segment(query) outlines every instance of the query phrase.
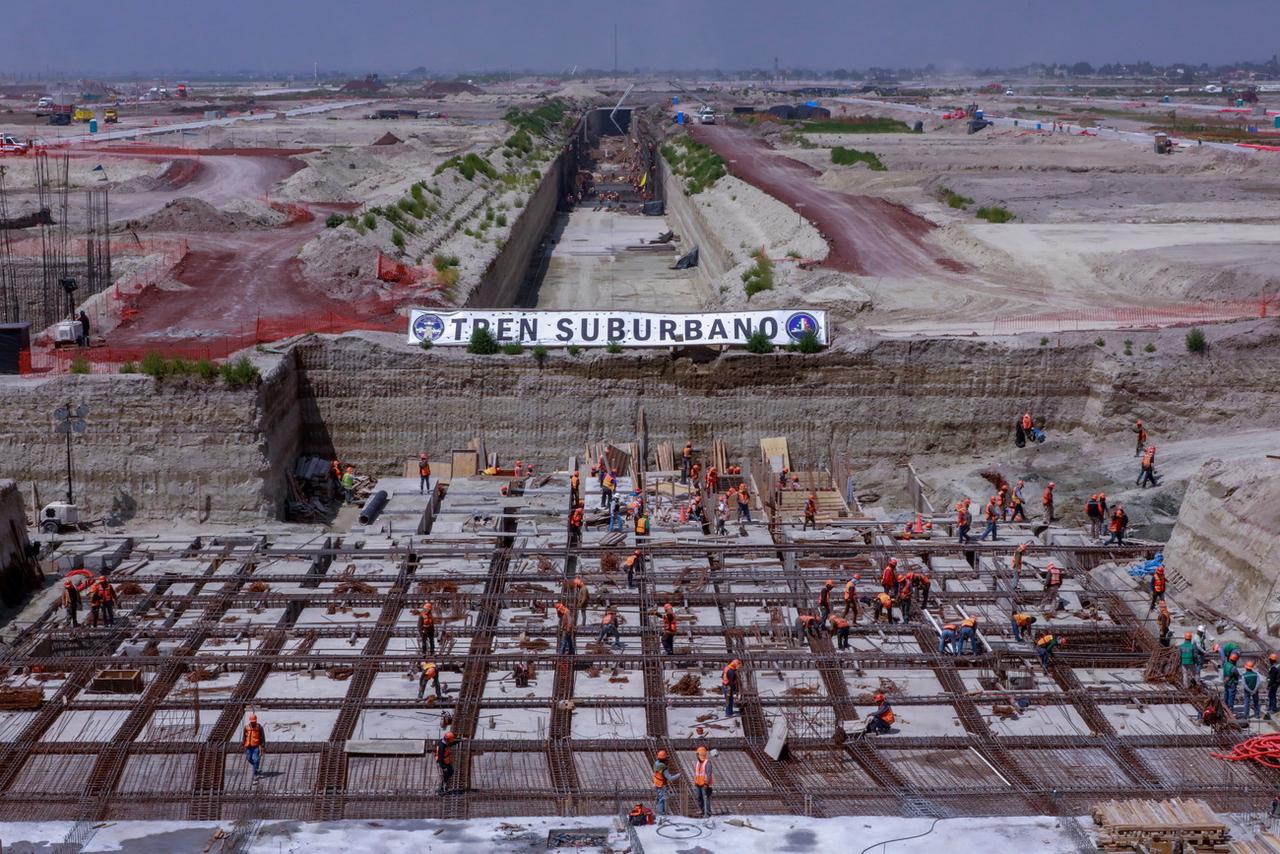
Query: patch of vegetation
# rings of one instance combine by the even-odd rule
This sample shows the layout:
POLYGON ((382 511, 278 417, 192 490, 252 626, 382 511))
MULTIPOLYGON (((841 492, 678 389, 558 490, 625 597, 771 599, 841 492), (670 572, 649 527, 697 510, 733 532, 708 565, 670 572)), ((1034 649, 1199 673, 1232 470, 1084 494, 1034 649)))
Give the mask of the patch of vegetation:
POLYGON ((774 352, 774 345, 768 336, 760 330, 751 334, 748 339, 745 348, 748 352, 755 354, 768 354, 774 352))
POLYGON ((1133 356, 1132 349, 1132 345, 1133 343, 1131 339, 1125 339, 1124 344, 1124 355, 1129 356, 1133 356))
POLYGON ((372 230, 376 227, 377 221, 376 214, 371 211, 365 213, 362 219, 362 223, 366 229, 372 230))
POLYGON ((541 367, 544 365, 548 357, 548 350, 546 346, 541 344, 536 344, 531 350, 531 354, 536 363, 541 367))
POLYGON ((742 274, 742 279, 748 299, 757 293, 772 289, 774 283, 773 274, 773 263, 761 248, 751 255, 757 262, 742 274))
POLYGON ((863 134, 878 133, 909 133, 913 129, 904 122, 886 117, 861 116, 844 119, 835 119, 804 122, 797 128, 804 133, 828 133, 832 134, 853 133, 863 134))
POLYGON ((473 331, 466 350, 470 353, 484 355, 493 355, 499 351, 499 344, 486 326, 476 326, 473 331))
MULTIPOLYGON (((573 119, 568 114, 568 108, 566 103, 558 99, 553 99, 532 110, 525 110, 513 107, 506 112, 503 117, 505 121, 517 128, 517 134, 522 131, 529 135, 546 137, 557 129, 565 130, 573 119)), ((511 140, 507 142, 509 148, 511 140)))
POLYGON ((509 158, 525 156, 531 153, 534 149, 533 139, 525 129, 521 128, 504 142, 503 154, 509 158))
POLYGON ((1015 218, 1011 212, 1002 206, 997 205, 988 207, 981 207, 977 210, 976 215, 979 219, 984 219, 991 223, 1003 223, 1011 221, 1015 218))
POLYGON ((458 257, 454 255, 444 254, 437 254, 433 256, 432 262, 434 269, 439 272, 443 272, 449 268, 458 266, 460 262, 458 257))
POLYGON ((477 173, 492 179, 497 177, 498 172, 488 160, 473 152, 462 156, 453 156, 439 165, 433 173, 437 176, 450 169, 456 169, 467 181, 473 181, 477 173))
POLYGON ((507 355, 513 356, 522 354, 524 351, 524 346, 517 342, 511 342, 502 346, 502 352, 507 355))
POLYGON ((1104 338, 1100 337, 1095 339, 1095 345, 1101 348, 1104 347, 1106 343, 1104 338))
POLYGON ((794 352, 798 352, 804 354, 814 354, 819 352, 824 348, 815 332, 811 331, 805 333, 799 338, 795 344, 789 345, 788 349, 794 352))
POLYGON ((1144 352, 1151 353, 1156 352, 1156 347, 1153 342, 1148 342, 1143 349, 1144 349, 1144 352))
POLYGON ((950 208, 957 209, 966 209, 969 205, 974 203, 973 199, 957 193, 943 186, 940 192, 940 197, 950 208))
POLYGON ((508 221, 505 213, 499 213, 495 219, 495 224, 499 227, 505 227, 508 221))
POLYGON ((347 219, 343 214, 334 213, 326 217, 325 224, 326 228, 337 228, 347 221, 347 219))
POLYGON ((578 356, 582 352, 582 348, 577 345, 570 345, 566 348, 566 352, 571 356, 578 356))
POLYGON ((864 163, 873 171, 888 171, 875 153, 846 148, 838 146, 831 150, 831 162, 837 165, 854 165, 858 163, 864 163))
POLYGON ((613 354, 619 354, 623 352, 623 346, 618 340, 610 340, 606 346, 606 352, 613 354))
POLYGON ((229 387, 235 388, 258 383, 261 379, 260 372, 244 355, 234 362, 225 362, 219 367, 218 372, 229 387))
POLYGON ((404 251, 405 246, 405 237, 403 232, 398 229, 393 231, 391 240, 398 250, 404 251))
POLYGON ((84 355, 81 354, 74 357, 71 362, 69 368, 69 372, 73 374, 88 374, 92 371, 89 361, 84 355))
POLYGON ((131 361, 126 361, 119 367, 119 373, 124 374, 132 374, 137 373, 137 366, 131 361))
POLYGON ((433 344, 432 340, 429 338, 424 338, 419 342, 419 346, 424 350, 429 350, 432 348, 433 344))
POLYGON ((663 146, 662 153, 668 162, 674 174, 683 179, 688 193, 693 196, 712 185, 727 174, 724 160, 708 146, 697 142, 688 135, 676 137, 671 144, 663 146))
POLYGON ((1041 337, 1039 344, 1042 347, 1047 346, 1049 342, 1049 338, 1045 337, 1041 337))
POLYGON ((1189 352, 1201 354, 1207 350, 1208 343, 1205 335, 1202 329, 1197 326, 1188 331, 1185 337, 1185 344, 1186 348, 1189 352))

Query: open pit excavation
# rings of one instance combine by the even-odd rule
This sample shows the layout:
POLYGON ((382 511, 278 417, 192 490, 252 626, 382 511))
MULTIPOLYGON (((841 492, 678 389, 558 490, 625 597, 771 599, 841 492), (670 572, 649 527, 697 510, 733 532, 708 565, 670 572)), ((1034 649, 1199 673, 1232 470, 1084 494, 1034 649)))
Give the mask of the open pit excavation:
POLYGON ((1280 449, 1274 424, 1280 408, 1280 65, 1262 27, 1186 28, 1204 10, 1171 0, 1154 16, 1075 5, 1047 18, 958 0, 943 9, 736 5, 577 11, 553 5, 485 16, 451 1, 393 10, 313 0, 305 23, 276 8, 209 10, 178 0, 164 16, 90 5, 50 25, 38 10, 14 9, 0 29, 0 758, 0 851, 70 854, 577 851, 610 854, 810 851, 1280 854, 1280 449), (971 20, 984 20, 981 54, 956 50, 971 20))

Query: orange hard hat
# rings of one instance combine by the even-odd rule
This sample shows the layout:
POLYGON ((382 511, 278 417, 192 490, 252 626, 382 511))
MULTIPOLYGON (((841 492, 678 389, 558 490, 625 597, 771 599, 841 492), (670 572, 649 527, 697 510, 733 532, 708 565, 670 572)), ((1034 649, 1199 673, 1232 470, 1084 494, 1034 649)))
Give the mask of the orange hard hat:
POLYGON ((889 565, 895 565, 898 563, 898 559, 896 557, 894 558, 890 558, 889 562, 889 565))
POLYGON ((424 452, 420 454, 420 460, 426 460, 428 459, 428 455, 424 452))
POLYGON ((731 663, 734 668, 741 667, 742 663, 740 659, 735 658, 731 663))
POLYGON ((877 692, 873 699, 877 702, 881 702, 885 700, 885 694, 877 692))
POLYGON ((1165 570, 1163 564, 1159 564, 1154 571, 1158 574, 1163 574, 1165 570))
POLYGON ((1053 481, 1048 483, 1048 488, 1052 489, 1056 487, 1056 485, 1053 481))
POLYGON ((444 739, 449 742, 452 742, 456 740, 458 736, 453 731, 449 731, 444 735, 444 739))
POLYGON ((1270 653, 1268 657, 1270 661, 1277 661, 1278 657, 1276 653, 1272 652, 1273 653, 1270 653))
POLYGON ((1229 660, 1234 661, 1239 658, 1239 652, 1233 650, 1228 657, 1229 660))
POLYGON ((673 605, 670 603, 666 603, 663 607, 665 611, 669 612, 673 610, 673 605))
POLYGON ((1187 640, 1191 640, 1193 637, 1193 633, 1189 631, 1188 631, 1184 633, 1184 639, 1187 640))
POLYGON ((1255 663, 1251 660, 1245 663, 1245 669, 1250 670, 1254 669, 1255 663))
POLYGON ((70 580, 65 580, 64 583, 64 587, 72 587, 73 585, 72 581, 70 580))
POLYGON ((574 587, 584 587, 584 580, 580 577, 576 577, 573 583, 574 587))
POLYGON ((104 575, 99 575, 97 579, 100 582, 106 582, 107 580, 106 576, 104 575))
POLYGON ((859 580, 861 579, 861 575, 859 574, 854 574, 853 577, 854 580, 859 580))
POLYGON ((668 754, 666 750, 659 750, 656 756, 658 760, 664 760, 668 758, 668 754))

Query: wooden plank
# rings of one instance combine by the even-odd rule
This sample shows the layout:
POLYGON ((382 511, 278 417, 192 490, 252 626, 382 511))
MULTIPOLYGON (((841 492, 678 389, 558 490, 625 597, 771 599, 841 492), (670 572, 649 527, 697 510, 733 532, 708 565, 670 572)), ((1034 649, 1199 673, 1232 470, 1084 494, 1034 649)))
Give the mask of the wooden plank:
POLYGON ((762 454, 766 460, 768 460, 773 471, 778 473, 783 468, 791 469, 791 465, 786 437, 770 437, 759 440, 762 454))
POLYGON ((469 449, 454 449, 450 451, 451 459, 451 477, 456 478, 470 477, 478 474, 478 456, 475 450, 469 449))

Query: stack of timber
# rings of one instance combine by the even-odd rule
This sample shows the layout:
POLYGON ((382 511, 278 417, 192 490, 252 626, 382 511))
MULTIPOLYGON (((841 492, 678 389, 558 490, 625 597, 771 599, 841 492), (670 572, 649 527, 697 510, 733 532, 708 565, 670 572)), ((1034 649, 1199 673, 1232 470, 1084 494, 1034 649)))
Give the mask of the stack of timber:
POLYGON ((1143 851, 1159 854, 1178 852, 1229 852, 1229 830, 1204 801, 1174 798, 1160 801, 1140 800, 1110 801, 1096 805, 1091 815, 1098 828, 1097 846, 1102 851, 1133 852, 1143 851))

